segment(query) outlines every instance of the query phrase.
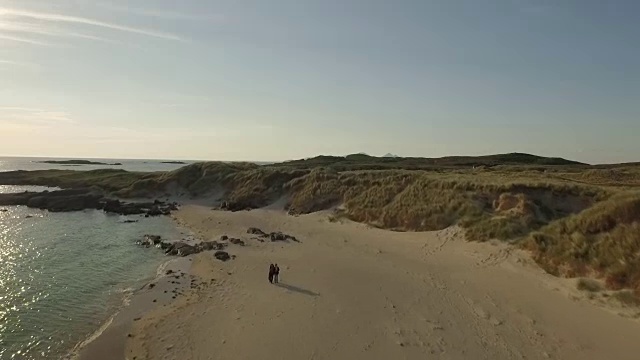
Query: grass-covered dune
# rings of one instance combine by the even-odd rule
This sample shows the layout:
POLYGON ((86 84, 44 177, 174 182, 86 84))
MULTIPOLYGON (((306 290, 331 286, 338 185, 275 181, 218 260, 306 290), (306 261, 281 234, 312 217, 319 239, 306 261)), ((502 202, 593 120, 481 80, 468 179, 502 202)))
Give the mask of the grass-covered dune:
POLYGON ((290 213, 306 213, 333 208, 336 218, 340 216, 382 228, 400 231, 439 230, 455 224, 465 227, 468 240, 482 241, 500 239, 531 250, 536 260, 549 272, 565 276, 588 276, 605 279, 607 286, 613 289, 633 289, 640 297, 640 166, 633 164, 592 166, 557 158, 545 158, 524 154, 510 154, 476 157, 452 157, 437 159, 407 158, 378 158, 360 154, 344 157, 319 157, 262 166, 248 163, 196 163, 167 173, 136 173, 119 170, 71 171, 53 170, 45 171, 0 173, 0 184, 57 186, 63 188, 94 187, 124 198, 157 197, 182 194, 194 197, 215 196, 228 210, 242 210, 266 206, 282 200, 290 213))

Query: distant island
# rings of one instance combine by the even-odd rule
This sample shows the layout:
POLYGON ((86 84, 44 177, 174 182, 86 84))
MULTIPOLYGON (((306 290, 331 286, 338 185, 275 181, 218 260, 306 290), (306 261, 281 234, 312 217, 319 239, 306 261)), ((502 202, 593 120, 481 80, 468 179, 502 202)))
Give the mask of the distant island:
POLYGON ((55 164, 71 166, 72 165, 101 165, 120 166, 123 164, 121 163, 114 163, 112 164, 100 162, 96 162, 85 160, 47 160, 45 161, 38 161, 37 163, 55 164))
POLYGON ((164 161, 160 163, 167 164, 187 164, 186 162, 180 161, 164 161))

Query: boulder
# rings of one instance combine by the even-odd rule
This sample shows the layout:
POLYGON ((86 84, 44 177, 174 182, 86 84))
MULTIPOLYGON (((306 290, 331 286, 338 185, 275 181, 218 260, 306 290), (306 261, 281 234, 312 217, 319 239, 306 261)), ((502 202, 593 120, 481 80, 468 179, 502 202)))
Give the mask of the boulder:
POLYGON ((245 242, 243 240, 234 238, 231 238, 230 237, 229 242, 236 245, 245 246, 245 242))
POLYGON ((222 261, 227 261, 231 259, 231 257, 227 252, 223 251, 216 251, 214 255, 215 258, 222 261))
POLYGON ((225 248, 225 244, 219 243, 216 241, 212 241, 208 242, 202 242, 195 246, 199 249, 199 252, 203 251, 214 250, 221 250, 225 248))
POLYGON ((151 216, 156 216, 163 215, 164 213, 157 205, 153 205, 147 212, 148 215, 151 216))
POLYGON ((110 200, 108 199, 103 203, 102 210, 106 212, 110 212, 112 213, 117 212, 120 210, 121 206, 121 202, 118 200, 110 200))
POLYGON ((160 236, 156 235, 150 235, 146 234, 148 235, 144 235, 143 239, 137 242, 137 244, 148 247, 153 246, 155 246, 163 242, 160 236))
POLYGON ((265 233, 265 232, 259 229, 254 227, 250 227, 247 231, 248 234, 252 234, 261 236, 266 237, 269 235, 265 233))
POLYGON ((300 242, 294 236, 288 235, 281 232, 273 232, 269 234, 269 236, 272 242, 279 241, 285 241, 290 240, 296 242, 300 242))
POLYGON ((198 252, 195 246, 192 246, 183 242, 177 242, 172 244, 165 250, 165 254, 169 255, 186 256, 197 253, 198 252))

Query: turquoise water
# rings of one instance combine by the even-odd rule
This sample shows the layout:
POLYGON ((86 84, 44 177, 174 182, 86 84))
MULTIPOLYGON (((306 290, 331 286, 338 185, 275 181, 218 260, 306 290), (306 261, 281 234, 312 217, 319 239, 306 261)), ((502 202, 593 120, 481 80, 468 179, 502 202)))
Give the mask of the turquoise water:
MULTIPOLYGON (((122 223, 124 217, 93 210, 73 213, 54 213, 21 207, 2 207, 8 211, 0 211, 0 359, 59 359, 78 343, 90 335, 121 306, 125 297, 154 276, 158 266, 167 259, 160 251, 138 247, 133 243, 146 233, 159 234, 169 238, 180 237, 179 231, 167 217, 154 218, 128 217, 141 220, 137 223, 122 223)), ((0 192, 14 192, 35 188, 31 187, 0 186, 0 192)))

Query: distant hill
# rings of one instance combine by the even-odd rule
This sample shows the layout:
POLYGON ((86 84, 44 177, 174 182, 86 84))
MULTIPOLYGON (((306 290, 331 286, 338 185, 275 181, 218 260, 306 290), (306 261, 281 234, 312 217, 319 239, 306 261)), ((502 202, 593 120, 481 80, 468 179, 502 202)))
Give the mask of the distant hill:
POLYGON ((290 166, 301 168, 309 168, 321 166, 334 168, 338 170, 363 169, 418 169, 468 167, 480 166, 491 167, 504 165, 509 166, 575 166, 588 165, 582 163, 561 158, 544 157, 522 153, 515 153, 478 156, 451 156, 439 158, 399 157, 388 154, 383 157, 376 157, 361 153, 344 156, 321 156, 300 160, 287 161, 279 165, 290 166))
POLYGON ((389 153, 388 153, 386 154, 382 157, 387 158, 397 158, 400 156, 396 155, 389 153))
POLYGON ((38 161, 38 163, 54 164, 65 165, 102 165, 119 166, 123 165, 121 163, 117 163, 109 164, 110 163, 97 162, 86 160, 48 160, 44 161, 38 161))

